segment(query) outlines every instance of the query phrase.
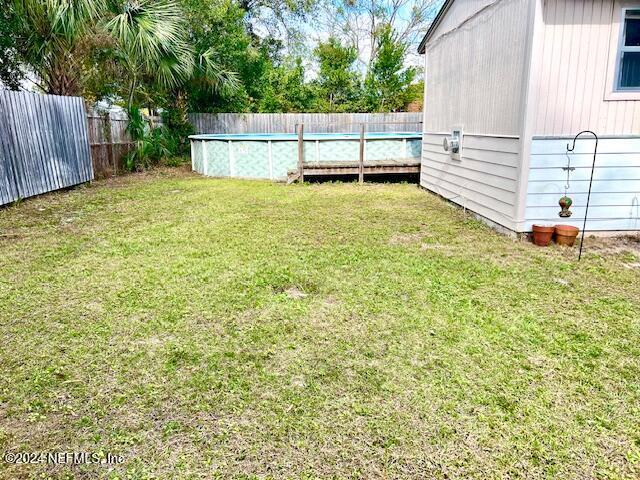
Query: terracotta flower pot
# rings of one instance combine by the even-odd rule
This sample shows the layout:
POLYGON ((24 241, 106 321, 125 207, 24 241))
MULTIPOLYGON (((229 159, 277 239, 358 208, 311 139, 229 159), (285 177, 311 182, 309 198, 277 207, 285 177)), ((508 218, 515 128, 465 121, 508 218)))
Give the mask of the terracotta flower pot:
POLYGON ((568 225, 556 225, 555 227, 556 243, 560 245, 564 245, 570 247, 574 245, 576 238, 579 233, 579 228, 568 225))
POLYGON ((548 246, 551 241, 553 235, 555 231, 555 227, 546 225, 539 225, 533 224, 533 241, 536 245, 541 246, 548 246))

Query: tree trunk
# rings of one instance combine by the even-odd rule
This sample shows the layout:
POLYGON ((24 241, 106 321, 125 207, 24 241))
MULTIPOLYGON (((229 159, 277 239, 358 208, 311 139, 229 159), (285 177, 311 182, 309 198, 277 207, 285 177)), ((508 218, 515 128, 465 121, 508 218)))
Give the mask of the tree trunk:
POLYGON ((73 62, 54 62, 51 70, 43 75, 43 82, 46 89, 46 93, 55 95, 68 96, 78 96, 80 93, 80 87, 78 81, 78 76, 73 64, 73 62))
POLYGON ((132 110, 131 109, 133 105, 133 100, 135 89, 136 81, 136 77, 137 76, 133 75, 130 85, 127 106, 128 104, 128 110, 132 110))

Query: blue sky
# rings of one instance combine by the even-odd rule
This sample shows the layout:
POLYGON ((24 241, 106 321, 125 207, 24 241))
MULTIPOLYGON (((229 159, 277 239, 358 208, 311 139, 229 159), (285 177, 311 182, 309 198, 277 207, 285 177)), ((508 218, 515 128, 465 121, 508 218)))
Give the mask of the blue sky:
MULTIPOLYGON (((333 33, 340 33, 335 17, 329 13, 332 7, 342 4, 343 0, 326 0, 326 3, 322 5, 319 12, 313 15, 301 28, 304 39, 303 52, 297 52, 307 59, 309 74, 313 76, 313 64, 311 60, 311 52, 318 42, 325 40, 333 33)), ((429 21, 434 17, 443 0, 406 0, 399 11, 396 19, 395 26, 397 30, 404 30, 408 24, 412 9, 417 6, 430 6, 429 21)), ((422 66, 422 58, 416 51, 421 38, 426 31, 428 21, 419 28, 414 30, 411 40, 406 61, 407 65, 422 66)), ((370 43, 365 32, 368 29, 364 28, 359 37, 360 68, 364 68, 369 56, 370 43)), ((360 20, 355 14, 351 17, 355 22, 362 21, 362 26, 366 28, 366 14, 360 20)), ((370 0, 365 0, 361 5, 368 5, 370 0)), ((392 1, 380 2, 390 5, 392 1)))

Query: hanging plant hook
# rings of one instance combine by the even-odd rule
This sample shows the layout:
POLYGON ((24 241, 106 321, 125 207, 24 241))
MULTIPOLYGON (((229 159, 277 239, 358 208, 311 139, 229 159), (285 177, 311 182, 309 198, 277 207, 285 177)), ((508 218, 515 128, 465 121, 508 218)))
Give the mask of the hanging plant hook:
POLYGON ((560 199, 558 203, 561 206, 561 210, 558 215, 562 218, 566 218, 572 215, 570 208, 572 206, 573 200, 567 196, 570 185, 570 176, 571 172, 576 168, 571 166, 571 158, 569 155, 568 144, 567 146, 567 150, 565 153, 567 160, 567 166, 561 168, 567 173, 566 182, 564 189, 564 195, 560 199))
POLYGON ((578 260, 580 261, 583 249, 584 239, 587 220, 590 199, 593 179, 596 159, 598 144, 598 138, 597 134, 589 130, 585 130, 578 133, 574 138, 571 147, 567 143, 567 152, 573 152, 575 148, 576 140, 583 134, 591 134, 595 139, 595 146, 594 148, 592 165, 586 205, 581 239, 578 260))
POLYGON ((565 155, 567 158, 567 166, 561 168, 567 172, 567 178, 565 186, 565 196, 570 187, 570 173, 575 170, 575 169, 576 168, 571 166, 571 159, 569 155, 568 144, 567 147, 567 152, 566 150, 565 155))

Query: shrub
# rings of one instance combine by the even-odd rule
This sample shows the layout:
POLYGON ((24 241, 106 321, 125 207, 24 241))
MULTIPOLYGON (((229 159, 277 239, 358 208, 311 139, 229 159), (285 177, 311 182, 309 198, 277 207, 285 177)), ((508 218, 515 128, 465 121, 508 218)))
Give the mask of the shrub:
POLYGON ((193 133, 193 128, 186 118, 186 115, 182 115, 177 110, 169 109, 163 112, 163 125, 152 128, 138 107, 134 106, 128 110, 129 122, 126 129, 134 141, 134 149, 126 155, 124 160, 125 168, 130 171, 138 171, 150 168, 161 163, 168 165, 184 163, 182 159, 171 161, 175 157, 187 155, 189 151, 189 143, 188 136, 193 133))

